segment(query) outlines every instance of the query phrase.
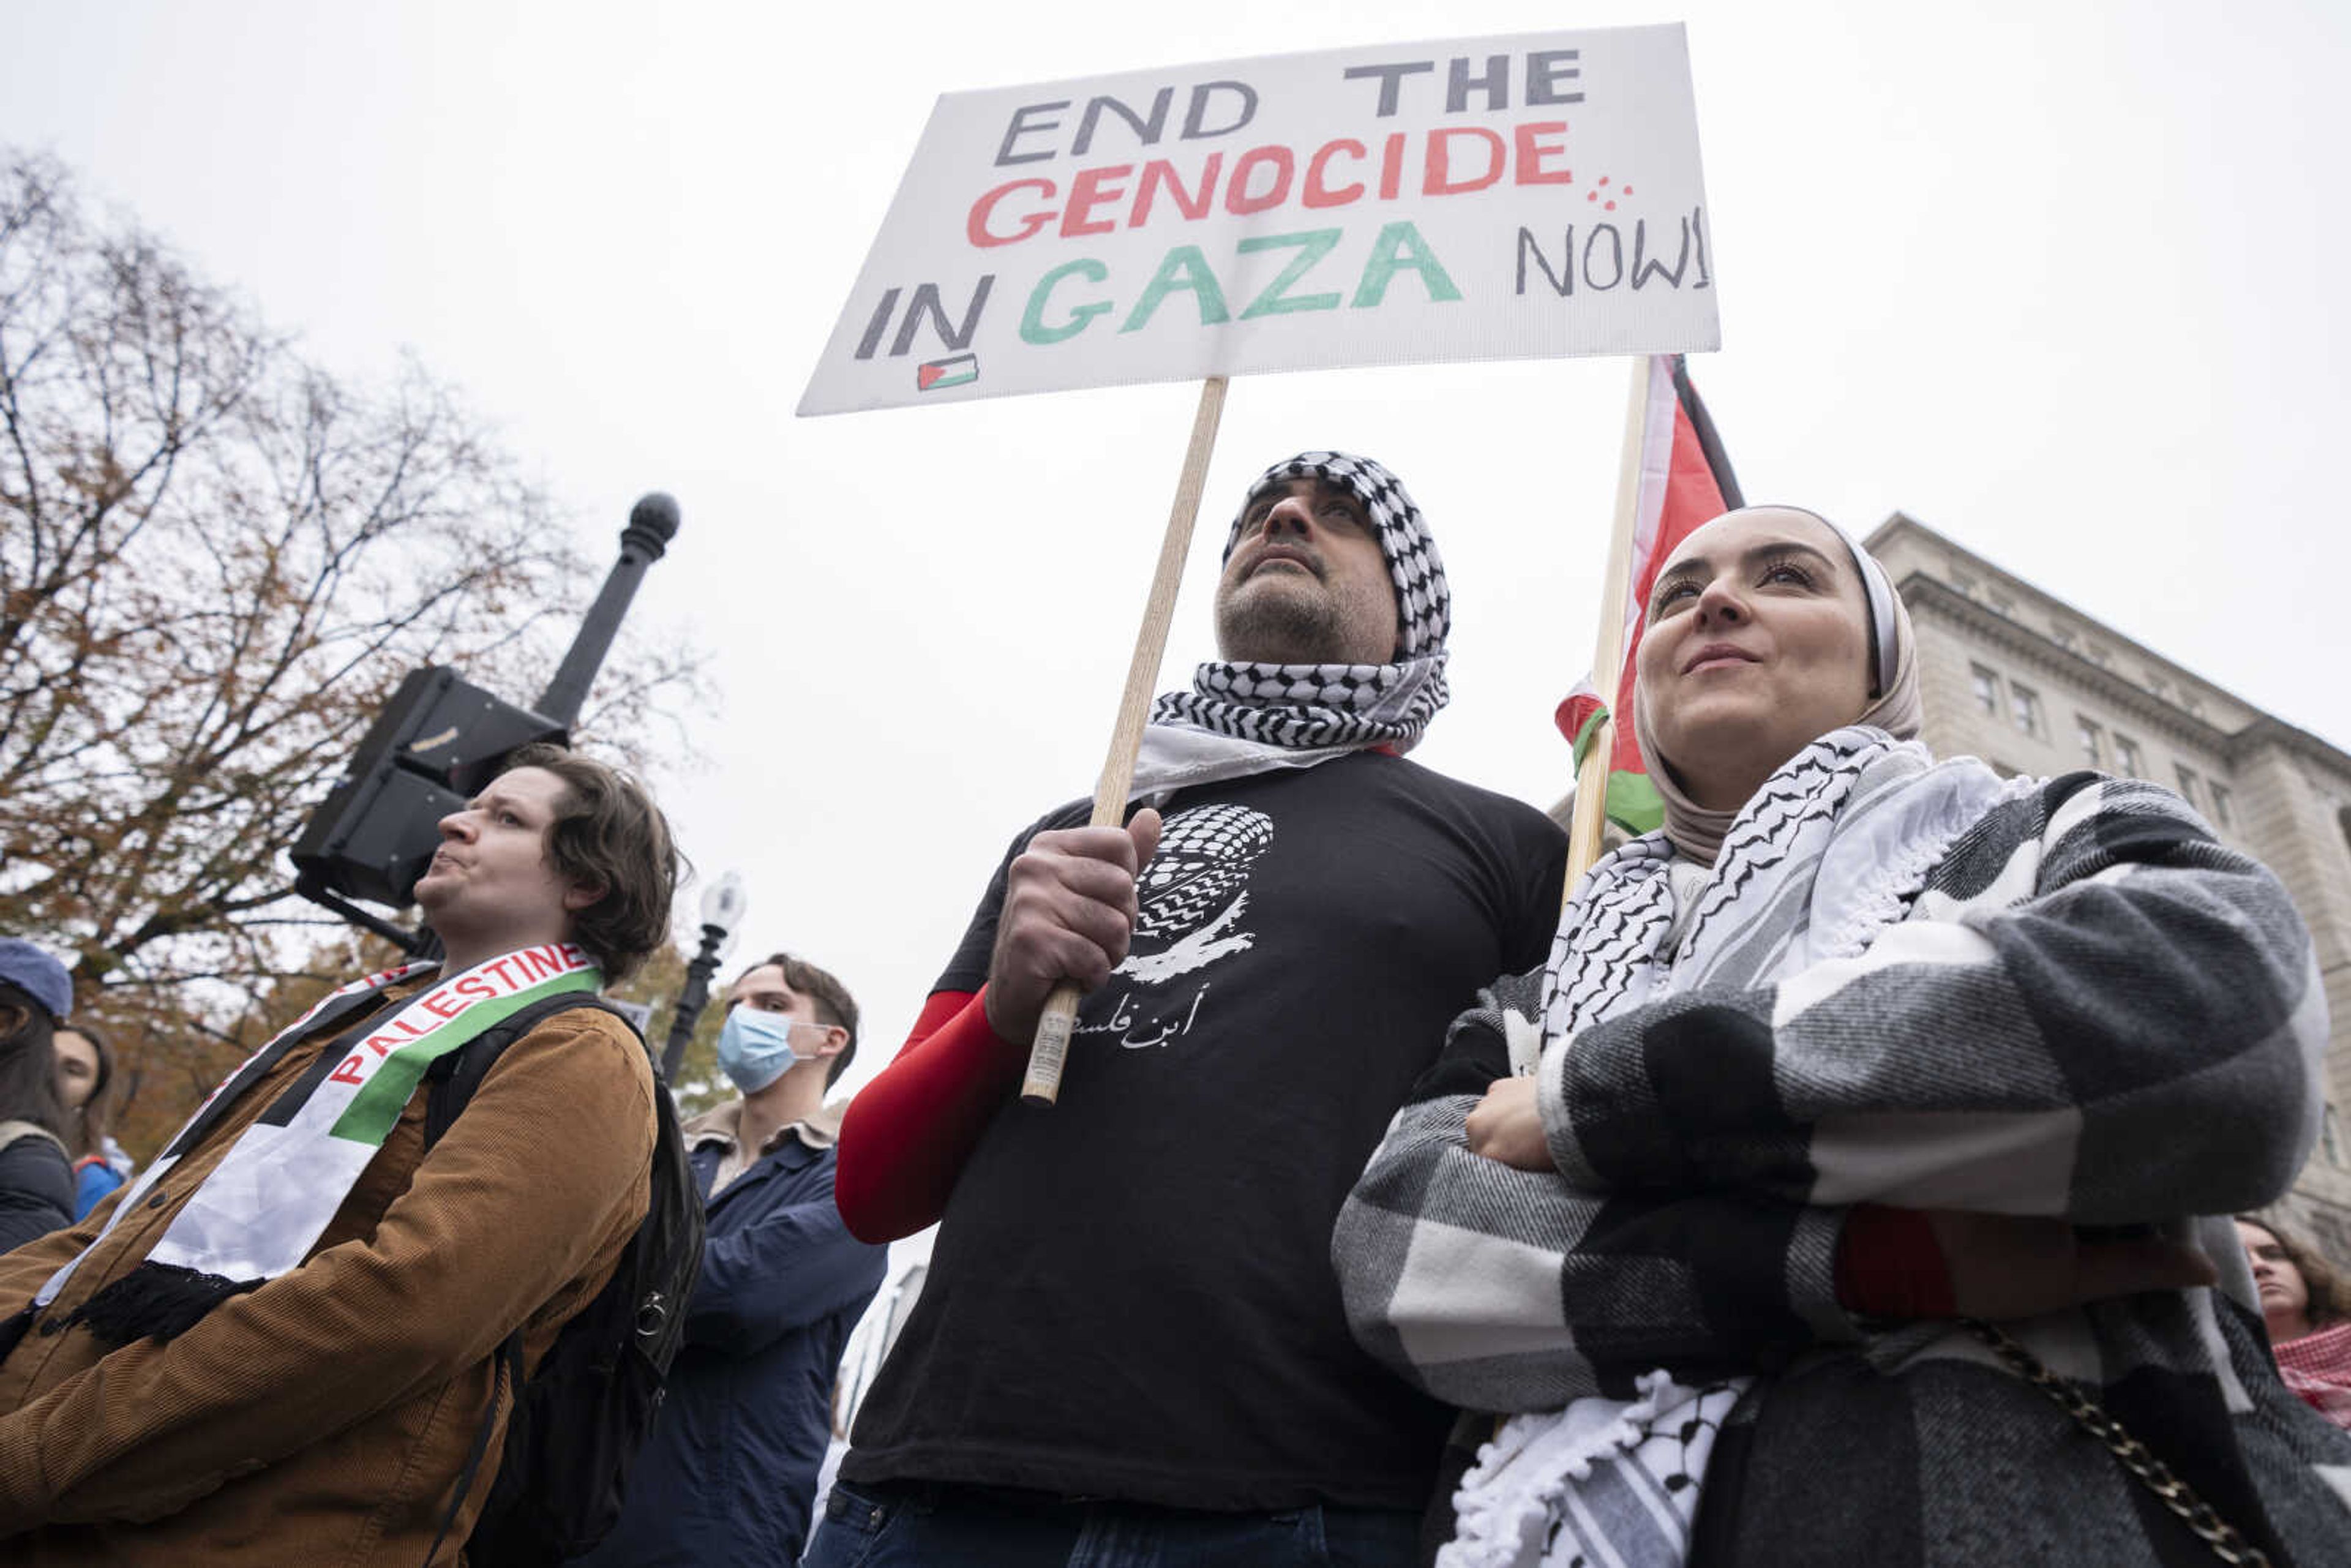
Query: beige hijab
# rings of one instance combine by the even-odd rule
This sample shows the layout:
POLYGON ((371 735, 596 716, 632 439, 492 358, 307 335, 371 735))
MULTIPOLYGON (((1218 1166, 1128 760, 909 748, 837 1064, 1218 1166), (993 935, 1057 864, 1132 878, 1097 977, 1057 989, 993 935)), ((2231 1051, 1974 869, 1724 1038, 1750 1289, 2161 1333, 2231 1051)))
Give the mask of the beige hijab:
MULTIPOLYGON (((1742 508, 1711 520, 1686 538, 1683 546, 1725 518, 1770 515, 1781 520, 1805 520, 1821 525, 1844 544, 1862 578, 1875 682, 1869 705, 1849 723, 1881 728, 1900 741, 1915 738, 1922 717, 1915 636, 1907 612, 1881 564, 1844 530, 1827 518, 1803 508, 1774 506, 1742 508)), ((1646 694, 1636 681, 1634 704, 1635 736, 1651 780, 1663 800, 1667 838, 1682 856, 1711 865, 1738 811, 1704 809, 1683 791, 1668 760, 1656 750, 1646 694)))

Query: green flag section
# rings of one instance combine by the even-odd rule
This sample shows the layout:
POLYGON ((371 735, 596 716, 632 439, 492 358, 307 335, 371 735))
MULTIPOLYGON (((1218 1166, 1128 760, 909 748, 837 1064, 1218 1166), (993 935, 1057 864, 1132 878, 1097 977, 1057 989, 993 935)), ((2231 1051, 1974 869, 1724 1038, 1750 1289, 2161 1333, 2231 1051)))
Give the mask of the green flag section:
MULTIPOLYGON (((1612 768, 1607 777, 1604 803, 1606 818, 1634 836, 1655 830, 1663 823, 1663 801, 1644 769, 1612 768)), ((1558 719, 1563 732, 1573 727, 1573 766, 1579 778, 1585 759, 1610 712, 1586 682, 1561 704, 1558 719)))
POLYGON ((543 998, 570 991, 593 991, 602 983, 599 970, 585 967, 495 998, 474 1001, 449 1021, 396 1045, 389 1042, 384 1032, 372 1033, 359 1048, 360 1053, 381 1050, 384 1055, 328 1131, 330 1136, 371 1145, 379 1145, 389 1134, 434 1061, 465 1044, 526 1006, 543 998))

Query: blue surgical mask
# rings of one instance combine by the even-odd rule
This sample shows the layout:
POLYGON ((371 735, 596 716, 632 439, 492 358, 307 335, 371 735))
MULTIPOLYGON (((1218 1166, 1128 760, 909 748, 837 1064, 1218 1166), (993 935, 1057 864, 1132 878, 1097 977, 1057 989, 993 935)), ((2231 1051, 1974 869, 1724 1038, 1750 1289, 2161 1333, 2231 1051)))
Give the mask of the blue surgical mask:
POLYGON ((819 1031, 811 1042, 820 1045, 824 1025, 803 1022, 740 1004, 728 1012, 716 1048, 718 1064, 742 1092, 754 1093, 777 1081, 799 1060, 814 1060, 817 1051, 799 1052, 793 1050, 793 1031, 798 1028, 819 1031))

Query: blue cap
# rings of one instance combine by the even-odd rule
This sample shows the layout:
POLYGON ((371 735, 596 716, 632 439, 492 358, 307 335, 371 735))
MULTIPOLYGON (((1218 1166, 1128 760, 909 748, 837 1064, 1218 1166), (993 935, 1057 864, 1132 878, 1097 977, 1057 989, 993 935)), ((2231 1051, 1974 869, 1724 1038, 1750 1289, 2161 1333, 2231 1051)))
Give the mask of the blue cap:
POLYGON ((18 938, 0 938, 0 981, 16 985, 48 1011, 53 1019, 62 1019, 72 1010, 73 992, 67 970, 57 960, 30 942, 18 938))

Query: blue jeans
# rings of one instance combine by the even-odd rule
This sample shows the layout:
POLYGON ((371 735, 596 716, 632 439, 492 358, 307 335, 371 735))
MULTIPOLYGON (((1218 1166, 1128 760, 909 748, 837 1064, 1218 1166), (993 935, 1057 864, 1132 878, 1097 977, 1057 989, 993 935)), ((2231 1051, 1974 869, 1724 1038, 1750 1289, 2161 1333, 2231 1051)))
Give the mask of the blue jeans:
POLYGON ((1222 1514, 1106 1501, 1030 1500, 970 1489, 916 1484, 862 1487, 836 1482, 800 1568, 1412 1568, 1416 1562, 1420 1516, 1402 1511, 1313 1507, 1270 1514, 1222 1514))

